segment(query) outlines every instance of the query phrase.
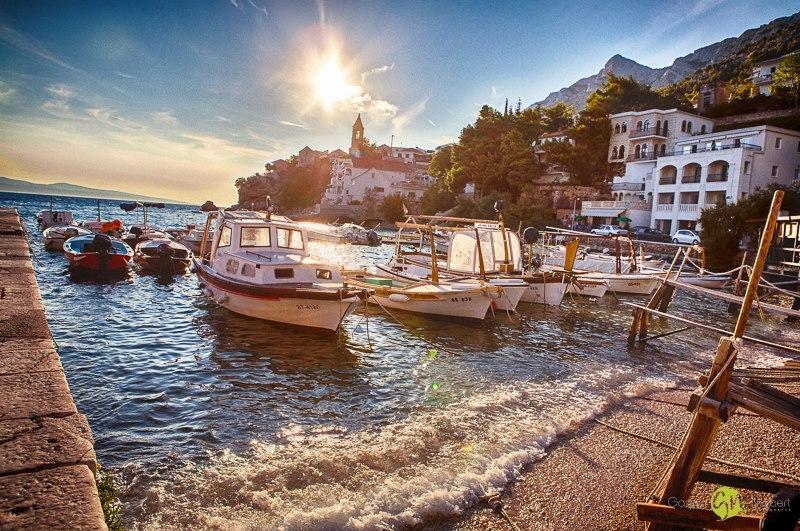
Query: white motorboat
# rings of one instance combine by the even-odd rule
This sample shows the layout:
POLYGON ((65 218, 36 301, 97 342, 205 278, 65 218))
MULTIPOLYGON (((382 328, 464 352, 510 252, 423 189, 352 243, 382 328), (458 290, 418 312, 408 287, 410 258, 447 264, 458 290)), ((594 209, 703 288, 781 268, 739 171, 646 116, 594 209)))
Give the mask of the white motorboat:
MULTIPOLYGON (((202 244, 204 240, 204 230, 195 228, 188 231, 177 236, 177 241, 191 250, 196 255, 200 253, 202 244)), ((206 243, 206 249, 210 251, 211 245, 211 235, 209 234, 206 243)))
POLYGON ((190 265, 193 257, 192 252, 185 246, 168 238, 144 239, 136 245, 134 256, 134 261, 139 264, 143 271, 163 274, 184 273, 190 265))
POLYGON ((76 236, 91 234, 90 230, 74 225, 56 225, 48 228, 43 231, 44 245, 47 250, 56 251, 63 251, 63 245, 66 240, 76 236))
POLYGON ((194 268, 204 295, 232 312, 270 321, 326 330, 336 330, 342 321, 368 293, 366 289, 344 286, 338 266, 325 263, 309 255, 306 230, 289 219, 267 213, 248 211, 223 211, 210 213, 205 231, 209 232, 213 219, 217 220, 208 257, 195 257, 194 268))
POLYGON ((41 230, 43 230, 53 226, 62 225, 72 225, 74 220, 72 212, 68 210, 56 210, 50 209, 48 210, 43 210, 37 213, 37 222, 41 230))
POLYGON ((602 280, 607 286, 608 291, 619 294, 649 295, 655 290, 661 280, 656 274, 646 273, 606 273, 593 271, 587 272, 579 278, 595 279, 602 280))
POLYGON ((344 276, 350 285, 374 291, 369 298, 384 307, 415 313, 439 316, 478 319, 484 319, 492 303, 500 299, 502 295, 502 289, 498 286, 493 286, 487 283, 440 281, 407 281, 394 276, 369 273, 365 271, 345 271, 344 276))

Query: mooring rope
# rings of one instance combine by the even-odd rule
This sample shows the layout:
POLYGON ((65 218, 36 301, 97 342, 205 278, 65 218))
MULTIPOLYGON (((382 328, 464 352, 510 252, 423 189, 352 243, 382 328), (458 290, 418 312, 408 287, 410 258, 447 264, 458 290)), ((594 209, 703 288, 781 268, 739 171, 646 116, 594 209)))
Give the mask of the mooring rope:
POLYGON ((424 338, 412 330, 401 321, 374 297, 369 297, 385 312, 397 323, 405 328, 408 332, 419 340, 428 345, 434 348, 450 355, 455 356, 455 353, 449 350, 444 348, 437 344, 424 338))
POLYGON ((521 531, 519 527, 517 526, 504 509, 504 505, 498 492, 490 492, 481 498, 481 500, 486 502, 493 512, 499 514, 504 518, 514 531, 521 531))
MULTIPOLYGON (((800 477, 790 474, 770 469, 752 466, 723 459, 707 455, 706 459, 713 462, 735 468, 739 468, 750 471, 771 475, 800 483, 800 477)), ((642 440, 670 449, 677 451, 678 447, 657 439, 637 433, 615 426, 609 424, 599 419, 594 419, 595 422, 617 432, 642 440)))

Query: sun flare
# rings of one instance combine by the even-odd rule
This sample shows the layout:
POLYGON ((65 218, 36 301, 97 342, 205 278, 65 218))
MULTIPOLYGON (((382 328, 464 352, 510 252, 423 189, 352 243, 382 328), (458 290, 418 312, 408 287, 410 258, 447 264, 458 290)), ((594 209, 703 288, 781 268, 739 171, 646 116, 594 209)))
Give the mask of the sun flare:
POLYGON ((313 75, 313 83, 317 98, 319 102, 324 108, 329 110, 336 104, 350 97, 356 87, 350 84, 347 79, 347 75, 345 70, 341 65, 337 57, 333 56, 321 62, 313 75))

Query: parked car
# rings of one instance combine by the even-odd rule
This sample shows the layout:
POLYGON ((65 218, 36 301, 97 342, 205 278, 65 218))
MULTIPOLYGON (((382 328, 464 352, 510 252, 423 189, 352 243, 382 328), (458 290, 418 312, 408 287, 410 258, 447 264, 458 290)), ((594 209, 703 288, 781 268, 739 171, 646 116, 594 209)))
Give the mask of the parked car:
POLYGON ((627 235, 628 231, 622 228, 617 225, 602 225, 599 227, 591 230, 592 234, 608 236, 609 235, 627 235))
POLYGON ((670 235, 660 232, 659 230, 648 227, 635 227, 632 233, 632 237, 633 239, 657 242, 670 242, 670 235))
POLYGON ((675 232, 672 236, 672 242, 676 243, 692 245, 699 244, 700 242, 700 236, 693 231, 687 229, 683 229, 675 232))

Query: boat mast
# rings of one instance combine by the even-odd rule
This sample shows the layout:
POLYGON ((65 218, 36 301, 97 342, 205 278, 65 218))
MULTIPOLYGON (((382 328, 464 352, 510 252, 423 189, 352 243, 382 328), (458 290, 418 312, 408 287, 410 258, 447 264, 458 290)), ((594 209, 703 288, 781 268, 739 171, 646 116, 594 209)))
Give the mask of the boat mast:
POLYGON ((479 231, 477 227, 475 227, 475 231, 477 247, 477 251, 479 266, 480 276, 480 280, 485 283, 486 277, 482 251, 479 231))
POLYGON ((429 233, 432 264, 431 276, 431 280, 434 285, 438 285, 439 280, 438 273, 438 264, 437 260, 436 249, 434 239, 433 227, 429 225, 429 233))
POLYGON ((494 208, 498 213, 498 219, 503 241, 504 257, 504 261, 500 268, 502 273, 512 273, 512 268, 510 267, 509 252, 509 246, 502 212, 503 206, 503 200, 499 200, 495 203, 494 208))

